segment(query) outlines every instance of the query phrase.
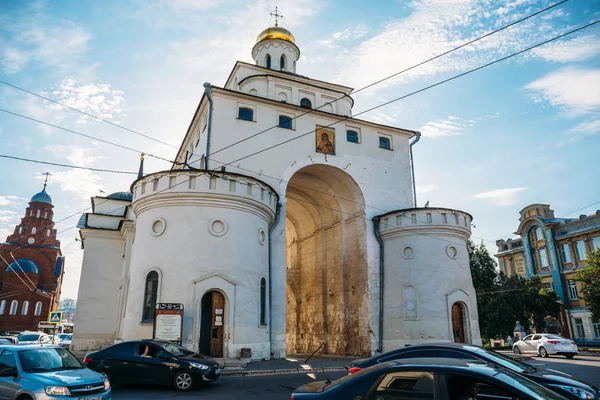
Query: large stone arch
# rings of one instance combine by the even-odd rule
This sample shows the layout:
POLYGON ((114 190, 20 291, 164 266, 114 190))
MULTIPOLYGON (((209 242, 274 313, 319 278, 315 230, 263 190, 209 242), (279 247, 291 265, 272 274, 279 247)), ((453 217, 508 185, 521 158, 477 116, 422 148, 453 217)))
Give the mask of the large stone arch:
POLYGON ((311 353, 323 343, 325 353, 338 354, 369 355, 370 351, 368 299, 368 272, 364 197, 360 188, 351 176, 339 168, 321 164, 313 164, 300 169, 290 178, 285 192, 286 200, 287 319, 287 349, 289 353, 311 353))

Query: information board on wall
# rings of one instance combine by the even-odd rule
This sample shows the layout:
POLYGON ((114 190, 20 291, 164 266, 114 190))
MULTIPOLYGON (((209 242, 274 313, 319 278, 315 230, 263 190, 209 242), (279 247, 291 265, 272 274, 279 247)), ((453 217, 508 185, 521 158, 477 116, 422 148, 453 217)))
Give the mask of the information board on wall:
POLYGON ((180 343, 181 345, 182 339, 183 315, 184 307, 182 303, 158 303, 155 310, 154 329, 154 339, 159 339, 180 343))

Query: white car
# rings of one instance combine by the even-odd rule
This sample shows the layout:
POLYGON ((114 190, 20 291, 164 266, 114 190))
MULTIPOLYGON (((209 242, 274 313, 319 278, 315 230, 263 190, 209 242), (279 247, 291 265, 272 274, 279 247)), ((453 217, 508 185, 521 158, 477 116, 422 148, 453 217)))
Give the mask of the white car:
POLYGON ((35 332, 25 331, 17 336, 18 344, 52 344, 52 341, 46 333, 42 332, 35 332))
POLYGON ((72 338, 72 334, 59 334, 58 337, 60 340, 60 341, 59 345, 66 348, 69 348, 72 338))
POLYGON ((550 355, 562 355, 570 359, 579 353, 575 342, 555 334, 533 334, 527 336, 521 340, 517 341, 513 346, 513 351, 515 354, 528 353, 534 353, 542 357, 547 357, 550 355))

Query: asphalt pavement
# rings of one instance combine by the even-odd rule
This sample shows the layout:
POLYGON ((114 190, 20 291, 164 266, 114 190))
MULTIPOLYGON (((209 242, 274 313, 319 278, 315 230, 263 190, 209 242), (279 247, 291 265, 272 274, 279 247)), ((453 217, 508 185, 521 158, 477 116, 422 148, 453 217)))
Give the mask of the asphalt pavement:
MULTIPOLYGON (((217 398, 221 400, 257 399, 264 400, 285 400, 290 399, 292 391, 299 386, 316 380, 337 379, 346 375, 346 372, 336 372, 309 374, 288 374, 240 377, 224 377, 216 383, 204 386, 187 393, 179 393, 170 388, 160 387, 114 387, 112 399, 117 400, 152 399, 190 399, 217 398)), ((548 358, 533 357, 526 362, 535 366, 542 366, 576 376, 593 384, 600 388, 600 357, 594 356, 579 356, 571 360, 558 356, 552 356, 548 358)))

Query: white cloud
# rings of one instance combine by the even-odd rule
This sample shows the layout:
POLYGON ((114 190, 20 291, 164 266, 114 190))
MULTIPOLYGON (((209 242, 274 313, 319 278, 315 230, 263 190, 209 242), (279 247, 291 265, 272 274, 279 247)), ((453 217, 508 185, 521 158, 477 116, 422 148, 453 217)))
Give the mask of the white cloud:
POLYGON ((531 97, 537 102, 547 102, 554 106, 560 106, 565 107, 568 112, 576 115, 588 113, 600 106, 600 92, 596 83, 600 81, 600 69, 590 69, 569 67, 554 72, 526 85, 526 88, 532 91, 531 97))
POLYGON ((345 30, 333 33, 332 36, 335 40, 340 40, 347 39, 351 37, 351 33, 349 29, 345 29, 345 30))
POLYGON ((464 132, 468 127, 472 127, 476 122, 472 120, 468 120, 455 116, 451 116, 446 119, 442 119, 435 121, 430 121, 418 129, 424 137, 437 138, 448 136, 456 136, 464 134, 464 132))
POLYGON ((18 212, 13 210, 0 209, 0 222, 3 223, 9 224, 14 223, 12 222, 18 223, 22 215, 18 212))
POLYGON ((16 196, 0 196, 0 206, 15 205, 25 200, 24 198, 16 196))
POLYGON ((435 185, 417 185, 416 190, 417 194, 424 194, 429 193, 435 190, 437 186, 435 185))
MULTIPOLYGON (((42 93, 47 97, 71 107, 99 117, 108 120, 113 120, 119 115, 123 113, 122 107, 125 100, 123 96, 123 91, 112 89, 110 84, 100 83, 79 84, 76 80, 70 78, 63 81, 56 87, 51 90, 50 94, 42 93)), ((65 108, 59 105, 45 101, 47 107, 54 110, 64 110, 65 108)), ((90 121, 91 117, 79 114, 77 123, 84 124, 90 121)))
POLYGON ((585 137, 594 135, 600 133, 600 118, 593 118, 586 121, 580 123, 566 132, 568 139, 557 143, 555 147, 561 147, 565 145, 570 143, 575 142, 585 137))
POLYGON ((552 42, 542 47, 536 48, 532 52, 548 61, 559 62, 564 62, 583 61, 591 58, 600 53, 600 38, 592 35, 588 35, 565 41, 552 42))
POLYGON ((479 199, 488 199, 497 205, 501 206, 505 206, 514 204, 518 202, 517 194, 527 189, 528 188, 522 187, 517 188, 501 189, 475 194, 472 198, 479 199))

